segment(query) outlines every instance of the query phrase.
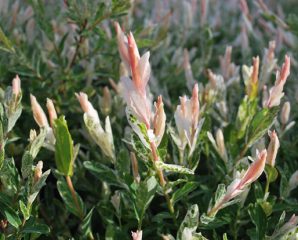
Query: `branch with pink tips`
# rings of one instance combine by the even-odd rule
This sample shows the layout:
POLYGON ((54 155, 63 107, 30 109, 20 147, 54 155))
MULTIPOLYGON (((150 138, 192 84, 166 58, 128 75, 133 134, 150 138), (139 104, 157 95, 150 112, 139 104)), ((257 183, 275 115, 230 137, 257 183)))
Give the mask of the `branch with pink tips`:
POLYGON ((265 168, 265 165, 267 157, 267 152, 268 151, 264 150, 262 152, 258 154, 257 159, 251 164, 243 175, 239 174, 238 175, 228 186, 227 189, 224 194, 221 195, 217 200, 212 208, 209 208, 207 215, 210 217, 214 217, 219 210, 233 203, 234 202, 230 202, 232 199, 238 196, 252 183, 258 179, 263 172, 265 168))
POLYGON ((280 71, 277 71, 275 85, 270 89, 269 98, 266 105, 269 108, 276 106, 279 106, 280 104, 281 99, 284 95, 283 89, 287 79, 290 73, 290 57, 286 55, 285 57, 285 61, 280 71))

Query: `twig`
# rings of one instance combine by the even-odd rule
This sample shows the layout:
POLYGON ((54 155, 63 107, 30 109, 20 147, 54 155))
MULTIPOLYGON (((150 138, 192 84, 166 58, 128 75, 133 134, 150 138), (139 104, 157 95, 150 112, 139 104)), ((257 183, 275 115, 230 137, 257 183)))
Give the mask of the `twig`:
MULTIPOLYGON (((165 187, 166 185, 166 183, 162 170, 156 166, 156 163, 159 159, 157 152, 156 146, 154 142, 151 142, 150 145, 153 158, 155 168, 157 172, 160 182, 161 185, 163 189, 164 195, 166 199, 169 211, 174 216, 174 209, 173 204, 170 198, 168 193, 167 192, 165 187)), ((175 219, 173 216, 174 220, 176 220, 175 219)))
POLYGON ((79 204, 77 196, 75 190, 73 186, 72 181, 70 177, 71 176, 66 176, 66 179, 68 187, 71 193, 77 209, 80 215, 80 218, 83 219, 84 217, 83 211, 82 210, 79 204))
POLYGON ((76 60, 78 53, 82 43, 83 43, 85 39, 83 35, 82 34, 83 32, 86 28, 88 22, 86 21, 88 20, 85 20, 79 32, 79 40, 77 42, 75 52, 67 68, 66 72, 69 72, 71 68, 74 64, 76 60))

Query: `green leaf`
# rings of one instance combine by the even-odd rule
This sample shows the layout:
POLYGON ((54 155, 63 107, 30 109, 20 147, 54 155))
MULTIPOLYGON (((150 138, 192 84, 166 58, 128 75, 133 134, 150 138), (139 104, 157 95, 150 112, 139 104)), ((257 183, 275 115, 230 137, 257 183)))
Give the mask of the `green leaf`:
POLYGON ((19 188, 20 182, 20 176, 18 170, 15 165, 14 159, 12 158, 6 158, 3 163, 3 165, 0 171, 0 177, 2 185, 3 191, 8 190, 6 191, 10 194, 16 194, 19 188))
POLYGON ((183 187, 178 189, 178 190, 173 193, 171 200, 173 204, 174 204, 185 197, 191 192, 193 191, 198 187, 198 183, 194 182, 187 182, 183 187))
POLYGON ((208 240, 208 239, 204 237, 201 233, 195 233, 191 236, 193 237, 189 240, 208 240))
POLYGON ((140 227, 144 217, 146 209, 147 209, 150 203, 153 199, 157 189, 158 185, 158 184, 154 176, 151 177, 142 182, 138 185, 134 195, 134 208, 137 220, 138 220, 140 227))
POLYGON ((115 164, 117 170, 121 173, 126 174, 130 174, 130 159, 129 152, 127 151, 128 150, 123 148, 118 152, 117 156, 117 160, 115 164))
POLYGON ((264 197, 264 192, 261 184, 257 181, 253 184, 254 194, 256 199, 263 199, 264 197))
POLYGON ((17 228, 21 225, 21 221, 19 217, 17 212, 11 207, 11 204, 8 204, 6 200, 2 194, 0 196, 0 212, 5 216, 7 220, 13 227, 17 228))
POLYGON ((266 215, 266 216, 270 216, 272 213, 272 206, 270 202, 266 201, 263 201, 259 203, 263 210, 266 215))
POLYGON ((145 48, 152 47, 154 45, 155 41, 151 39, 136 39, 137 45, 139 48, 145 48))
POLYGON ((53 129, 54 127, 54 133, 56 138, 55 149, 55 155, 56 163, 58 170, 66 176, 72 176, 73 172, 74 152, 73 140, 72 139, 68 129, 67 123, 64 116, 62 116, 56 120, 55 119, 53 129))
POLYGON ((23 229, 22 228, 22 233, 29 233, 42 234, 46 234, 50 233, 50 229, 47 225, 43 224, 41 224, 34 222, 26 222, 26 223, 23 229))
POLYGON ((89 234, 92 234, 91 225, 92 216, 94 208, 92 208, 87 215, 86 215, 81 224, 81 230, 84 237, 85 237, 89 234))
MULTIPOLYGON (((82 212, 80 212, 76 205, 76 204, 70 191, 65 180, 62 178, 57 181, 57 188, 61 197, 63 200, 65 204, 68 211, 80 218, 82 217, 82 212)), ((79 203, 80 208, 84 213, 84 205, 82 200, 78 193, 75 193, 79 203)))
POLYGON ((0 42, 2 42, 4 46, 5 47, 1 47, 1 49, 2 49, 9 52, 14 53, 15 53, 15 50, 12 43, 11 42, 6 36, 3 31, 1 27, 0 28, 0 42))
POLYGON ((268 180, 270 183, 275 181, 276 180, 278 176, 278 172, 276 168, 268 164, 266 164, 265 168, 265 172, 268 180))
POLYGON ((118 173, 110 168, 102 164, 97 162, 85 161, 83 164, 85 168, 92 172, 94 175, 96 177, 102 181, 104 181, 111 185, 112 185, 128 189, 128 187, 121 178, 120 178, 118 173))
POLYGON ((236 121, 237 137, 239 139, 240 139, 244 136, 247 129, 247 127, 252 118, 255 114, 257 109, 257 101, 255 100, 251 101, 248 97, 249 96, 245 96, 245 97, 242 101, 238 109, 237 117, 236 121))
POLYGON ((192 238, 194 237, 189 238, 188 236, 193 236, 195 233, 198 226, 199 220, 199 208, 197 204, 190 206, 184 219, 180 226, 180 227, 177 234, 177 240, 184 240, 201 239, 199 238, 192 238))
POLYGON ((28 177, 32 172, 32 170, 33 162, 45 141, 46 133, 47 130, 42 128, 39 134, 32 142, 27 148, 22 158, 22 164, 21 168, 22 176, 24 179, 28 177))
MULTIPOLYGON (((204 224, 208 225, 210 221, 211 222, 214 221, 216 215, 219 210, 217 206, 222 204, 221 202, 224 197, 226 193, 226 188, 224 184, 219 184, 215 193, 215 196, 213 201, 212 199, 209 203, 209 205, 208 209, 212 209, 208 216, 204 213, 201 217, 201 222, 204 224)), ((222 209, 223 208, 230 205, 234 203, 234 201, 230 201, 230 202, 225 203, 222 205, 222 209)))
POLYGON ((284 168, 279 168, 281 179, 280 177, 280 182, 279 193, 282 199, 283 197, 283 199, 287 198, 290 192, 289 189, 289 181, 287 177, 286 172, 284 168))
POLYGON ((265 213, 260 205, 256 203, 257 204, 250 204, 249 209, 248 207, 248 212, 252 221, 256 227, 256 239, 261 240, 263 240, 264 239, 267 226, 267 218, 265 213))
POLYGON ((150 142, 149 137, 147 132, 147 128, 145 124, 141 122, 133 115, 133 111, 128 107, 126 107, 126 113, 127 119, 130 125, 133 130, 138 136, 142 143, 146 148, 150 149, 150 142))
POLYGON ((20 200, 19 202, 19 206, 25 220, 28 220, 30 216, 30 209, 28 209, 26 205, 25 205, 23 201, 20 200))
POLYGON ((291 31, 297 36, 298 36, 298 16, 295 14, 290 14, 287 20, 287 22, 291 31))
POLYGON ((3 131, 3 127, 2 120, 0 120, 0 168, 1 170, 4 161, 5 155, 5 144, 3 131))
POLYGON ((224 240, 228 240, 227 234, 225 233, 224 232, 223 239, 224 240))
POLYGON ((29 2, 31 5, 34 11, 34 18, 39 27, 40 30, 51 40, 55 39, 54 38, 54 32, 51 24, 49 19, 47 17, 45 5, 43 2, 36 0, 30 0, 29 2))
POLYGON ((13 94, 12 87, 10 86, 6 88, 5 95, 5 109, 7 121, 7 125, 4 131, 6 133, 10 132, 13 128, 15 124, 21 115, 22 111, 21 98, 22 100, 22 94, 18 95, 20 96, 16 96, 13 94))
POLYGON ((161 161, 157 161, 155 162, 157 167, 164 170, 171 172, 179 173, 184 174, 189 174, 193 175, 194 173, 194 171, 183 166, 174 164, 167 164, 161 161))
POLYGON ((248 128, 247 133, 246 142, 249 147, 262 137, 268 130, 274 122, 276 116, 279 110, 279 107, 273 107, 271 108, 265 108, 258 112, 256 114, 253 118, 248 128))
POLYGON ((23 106, 19 105, 12 114, 8 116, 8 121, 7 132, 10 132, 12 130, 20 116, 21 116, 22 111, 22 107, 23 106))
POLYGON ((31 205, 34 201, 36 197, 40 191, 41 189, 45 184, 46 180, 48 177, 51 171, 50 169, 45 172, 44 172, 40 178, 32 187, 30 194, 28 198, 28 203, 31 205))
POLYGON ((24 179, 28 177, 32 172, 33 162, 34 160, 32 156, 29 151, 25 151, 25 152, 22 158, 22 166, 21 168, 22 176, 24 179))
POLYGON ((219 184, 216 191, 215 196, 215 201, 214 199, 215 203, 216 203, 222 200, 222 199, 226 193, 226 188, 224 184, 219 184))

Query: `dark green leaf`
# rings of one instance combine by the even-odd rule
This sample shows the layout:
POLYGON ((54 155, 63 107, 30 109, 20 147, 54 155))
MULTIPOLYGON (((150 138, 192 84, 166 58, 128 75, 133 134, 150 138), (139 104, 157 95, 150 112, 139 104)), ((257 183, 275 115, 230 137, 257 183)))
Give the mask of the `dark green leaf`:
POLYGON ((250 215, 251 219, 254 224, 256 228, 256 239, 261 240, 263 240, 264 239, 267 226, 267 218, 265 213, 260 205, 256 203, 257 204, 250 204, 248 211, 249 215, 250 215))
POLYGON ((5 200, 4 195, 1 194, 0 197, 0 212, 5 216, 7 220, 13 227, 18 228, 20 226, 21 222, 20 218, 19 218, 18 214, 11 206, 11 204, 8 204, 6 198, 5 200))
POLYGON ((78 217, 81 218, 84 211, 84 205, 82 200, 80 196, 76 193, 75 192, 76 196, 77 200, 78 200, 80 209, 76 206, 76 203, 69 189, 65 180, 61 178, 61 179, 57 181, 57 186, 59 193, 65 204, 68 211, 72 213, 78 217))
POLYGON ((3 125, 1 119, 0 122, 0 168, 1 170, 4 161, 5 155, 5 144, 3 130, 3 125))
POLYGON ((279 107, 274 107, 270 108, 265 108, 260 111, 258 111, 252 120, 248 128, 246 141, 248 146, 250 146, 253 144, 263 136, 268 130, 274 122, 274 120, 279 110, 279 107))
POLYGON ((92 172, 94 175, 94 176, 103 181, 107 182, 108 184, 120 187, 128 189, 124 182, 119 176, 117 172, 106 166, 102 164, 97 162, 85 161, 84 164, 85 168, 92 172))
POLYGON ((153 198, 156 192, 158 185, 158 184, 154 176, 153 176, 139 184, 137 187, 134 197, 134 208, 139 225, 140 226, 142 221, 144 217, 145 212, 153 198))
POLYGON ((178 190, 173 193, 171 200, 173 204, 174 204, 180 200, 186 197, 189 193, 193 191, 198 187, 198 183, 194 182, 187 182, 183 187, 178 189, 178 190))
POLYGON ((32 226, 30 222, 30 224, 25 224, 24 228, 22 229, 22 233, 29 233, 42 234, 46 234, 50 233, 50 228, 46 225, 45 224, 33 223, 32 222, 32 226))
POLYGON ((94 208, 92 208, 87 215, 86 215, 81 224, 81 229, 83 236, 87 236, 88 234, 92 234, 91 225, 92 216, 94 208))

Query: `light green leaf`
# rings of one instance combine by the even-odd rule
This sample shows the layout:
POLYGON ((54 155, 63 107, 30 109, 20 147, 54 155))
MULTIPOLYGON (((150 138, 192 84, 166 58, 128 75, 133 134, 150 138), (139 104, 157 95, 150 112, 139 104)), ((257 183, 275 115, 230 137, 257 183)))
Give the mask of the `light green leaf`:
POLYGON ((198 226, 199 220, 199 208, 197 204, 190 206, 184 219, 180 226, 180 227, 177 234, 177 240, 184 240, 201 239, 199 238, 193 238, 194 235, 198 226))
POLYGON ((238 139, 242 138, 245 134, 247 127, 252 118, 255 114, 257 109, 257 100, 250 100, 247 95, 245 97, 242 101, 238 109, 237 118, 236 120, 237 136, 238 139))
POLYGON ((46 129, 44 129, 42 128, 39 134, 32 142, 27 148, 22 158, 22 164, 21 168, 22 176, 24 179, 28 177, 32 172, 32 170, 33 162, 41 148, 45 140, 46 134, 46 129))
POLYGON ((216 204, 218 202, 221 201, 224 196, 226 192, 226 188, 224 184, 219 184, 216 191, 215 195, 215 199, 214 200, 216 204))
POLYGON ((270 108, 265 108, 258 112, 256 114, 252 120, 247 130, 246 142, 249 147, 262 137, 268 130, 274 122, 274 121, 279 110, 279 107, 274 107, 270 108))
POLYGON ((190 175, 194 174, 194 171, 183 166, 174 164, 168 164, 164 163, 161 161, 157 161, 156 164, 157 167, 159 168, 170 172, 174 172, 184 174, 192 174, 190 175))
POLYGON ((73 172, 74 152, 73 140, 72 139, 68 129, 67 123, 64 116, 61 116, 61 117, 55 120, 53 128, 54 128, 54 134, 56 138, 55 149, 55 155, 56 163, 58 170, 66 176, 72 176, 73 172))
POLYGON ((266 164, 265 168, 265 172, 268 180, 270 183, 275 181, 276 180, 278 176, 278 172, 276 168, 268 164, 266 164))
POLYGON ((1 47, 1 49, 12 53, 15 53, 15 49, 13 48, 13 44, 11 42, 5 35, 1 27, 0 28, 0 42, 2 42, 4 46, 5 47, 1 47))
POLYGON ((23 201, 20 200, 19 202, 19 206, 25 220, 28 220, 30 217, 30 209, 28 209, 26 205, 25 205, 23 201))
POLYGON ((35 183, 32 187, 31 192, 28 198, 28 203, 31 205, 34 201, 36 197, 41 189, 45 184, 46 180, 48 177, 51 171, 50 169, 48 170, 42 174, 42 175, 38 181, 38 182, 35 183))
POLYGON ((3 165, 0 171, 0 177, 2 185, 4 192, 6 189, 8 193, 11 194, 16 194, 19 188, 20 182, 20 176, 18 170, 15 165, 14 159, 12 158, 8 158, 4 159, 3 165))
POLYGON ((146 126, 145 124, 140 122, 133 114, 131 109, 128 107, 126 107, 126 113, 128 121, 133 130, 138 136, 141 141, 146 148, 150 149, 150 143, 148 135, 146 126))

